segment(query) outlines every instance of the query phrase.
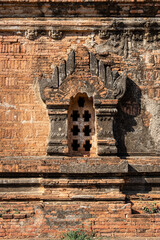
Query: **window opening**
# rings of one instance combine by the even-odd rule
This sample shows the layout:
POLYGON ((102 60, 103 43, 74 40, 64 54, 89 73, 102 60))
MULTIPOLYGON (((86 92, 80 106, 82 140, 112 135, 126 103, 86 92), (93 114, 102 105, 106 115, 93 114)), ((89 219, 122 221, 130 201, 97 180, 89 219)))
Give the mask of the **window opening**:
POLYGON ((91 114, 89 114, 89 111, 85 111, 83 117, 85 122, 86 120, 86 122, 89 121, 90 117, 91 119, 91 114))
POLYGON ((93 98, 91 97, 89 98, 86 93, 78 93, 75 97, 71 97, 70 105, 68 109, 68 144, 69 154, 73 156, 95 156, 96 154, 96 146, 95 125, 95 111, 93 107, 93 98))
POLYGON ((85 136, 89 136, 91 131, 91 128, 90 130, 89 125, 85 126, 85 127, 83 131, 85 136))
POLYGON ((92 145, 92 143, 91 145, 89 140, 86 140, 85 144, 83 145, 85 149, 85 151, 90 151, 90 149, 92 145))
POLYGON ((79 107, 84 107, 84 105, 85 101, 83 97, 79 97, 78 102, 79 107))
POLYGON ((74 125, 71 131, 72 131, 74 136, 78 135, 78 134, 80 131, 77 125, 74 125))
POLYGON ((78 144, 78 140, 73 140, 72 146, 73 150, 74 151, 78 151, 78 149, 80 146, 80 144, 78 144))
POLYGON ((73 112, 71 116, 73 120, 73 121, 77 121, 80 116, 77 110, 73 110, 73 112))

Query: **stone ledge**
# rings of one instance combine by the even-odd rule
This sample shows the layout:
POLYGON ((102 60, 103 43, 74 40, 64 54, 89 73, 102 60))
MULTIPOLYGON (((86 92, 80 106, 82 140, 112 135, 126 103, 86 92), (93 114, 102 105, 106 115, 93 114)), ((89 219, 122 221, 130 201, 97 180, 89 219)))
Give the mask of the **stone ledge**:
POLYGON ((100 157, 92 158, 72 157, 4 157, 0 159, 0 172, 6 173, 10 173, 14 172, 19 173, 49 173, 72 174, 90 174, 95 173, 99 174, 112 173, 127 173, 128 171, 128 164, 126 160, 125 159, 121 159, 117 157, 100 157))
POLYGON ((129 165, 128 168, 129 172, 134 172, 134 173, 138 172, 142 173, 142 172, 146 173, 155 172, 160 172, 160 158, 159 156, 155 157, 145 157, 141 156, 143 157, 131 157, 127 158, 128 164, 129 165))
POLYGON ((124 201, 125 199, 125 195, 121 193, 117 192, 110 192, 112 193, 105 194, 105 193, 100 196, 92 195, 84 195, 62 196, 50 194, 50 195, 43 193, 45 194, 38 195, 34 194, 36 195, 18 194, 12 194, 8 193, 4 195, 2 194, 0 194, 0 201, 22 200, 25 201, 64 201, 69 201, 67 202, 74 201, 103 201, 124 201))
POLYGON ((160 172, 160 157, 155 157, 149 156, 120 158, 115 156, 101 157, 87 157, 89 158, 83 157, 71 157, 51 156, 53 157, 43 156, 38 157, 36 156, 26 157, 0 157, 0 172, 9 174, 12 173, 26 173, 47 174, 51 173, 62 174, 97 174, 128 173, 156 173, 160 172))

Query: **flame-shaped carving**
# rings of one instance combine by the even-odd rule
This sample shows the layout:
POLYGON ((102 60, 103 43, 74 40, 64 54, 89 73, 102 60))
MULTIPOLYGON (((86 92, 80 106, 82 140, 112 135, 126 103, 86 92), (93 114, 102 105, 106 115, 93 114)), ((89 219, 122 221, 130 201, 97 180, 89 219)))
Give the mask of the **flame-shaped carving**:
POLYGON ((122 97, 124 95, 126 88, 126 83, 127 75, 125 71, 123 74, 114 79, 113 80, 113 91, 114 97, 118 99, 122 97))

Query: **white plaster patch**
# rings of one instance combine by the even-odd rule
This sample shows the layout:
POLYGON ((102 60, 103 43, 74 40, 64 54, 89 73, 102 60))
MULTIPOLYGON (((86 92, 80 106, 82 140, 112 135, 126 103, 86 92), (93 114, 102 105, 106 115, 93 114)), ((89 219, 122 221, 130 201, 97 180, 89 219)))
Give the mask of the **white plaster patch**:
POLYGON ((85 46, 91 48, 89 47, 94 47, 96 45, 95 38, 95 33, 91 33, 88 40, 88 38, 87 38, 84 45, 85 46))
POLYGON ((20 122, 23 124, 29 123, 32 124, 34 121, 31 115, 31 119, 28 121, 24 120, 20 122))
POLYGON ((0 106, 7 108, 12 108, 16 109, 16 106, 14 105, 12 105, 8 103, 4 102, 5 103, 0 103, 0 106))

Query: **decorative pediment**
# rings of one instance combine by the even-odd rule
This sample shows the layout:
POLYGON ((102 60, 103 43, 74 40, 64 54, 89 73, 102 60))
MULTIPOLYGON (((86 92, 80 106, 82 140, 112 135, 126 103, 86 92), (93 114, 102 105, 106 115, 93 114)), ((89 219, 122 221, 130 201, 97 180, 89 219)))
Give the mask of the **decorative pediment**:
POLYGON ((95 53, 89 53, 85 46, 74 51, 72 50, 68 56, 68 60, 62 62, 59 67, 55 66, 51 79, 41 79, 39 83, 40 85, 40 91, 42 99, 45 103, 49 102, 56 105, 57 101, 65 104, 69 101, 71 97, 75 95, 79 92, 86 92, 89 96, 93 96, 97 99, 119 99, 124 95, 126 87, 126 80, 127 76, 125 72, 120 75, 117 71, 112 71, 110 67, 106 65, 102 61, 97 59, 95 53), (48 91, 45 90, 47 87, 48 91))

